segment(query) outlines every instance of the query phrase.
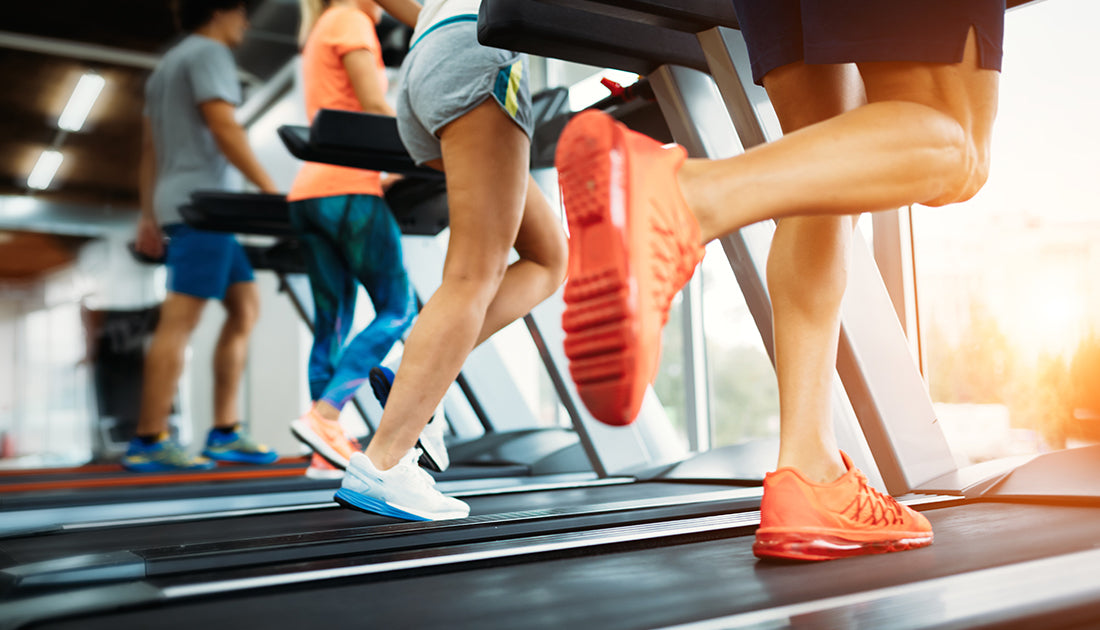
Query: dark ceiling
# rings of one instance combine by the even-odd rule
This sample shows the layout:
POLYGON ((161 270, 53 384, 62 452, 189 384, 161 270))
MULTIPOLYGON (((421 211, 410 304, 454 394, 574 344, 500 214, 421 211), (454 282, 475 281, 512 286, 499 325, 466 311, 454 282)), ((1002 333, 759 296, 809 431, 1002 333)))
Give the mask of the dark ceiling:
MULTIPOLYGON (((106 205, 136 208, 143 86, 155 59, 178 39, 167 0, 99 0, 91 4, 70 0, 0 1, 0 8, 0 120, 0 194, 26 194, 25 180, 40 152, 54 144, 66 157, 50 189, 34 193, 37 198, 75 203, 94 208, 106 205), (106 78, 106 85, 81 132, 61 135, 55 123, 79 77, 90 69, 106 78)), ((236 56, 244 78, 256 85, 275 73, 296 51, 294 40, 298 17, 296 0, 268 0, 253 3, 251 32, 236 56)))

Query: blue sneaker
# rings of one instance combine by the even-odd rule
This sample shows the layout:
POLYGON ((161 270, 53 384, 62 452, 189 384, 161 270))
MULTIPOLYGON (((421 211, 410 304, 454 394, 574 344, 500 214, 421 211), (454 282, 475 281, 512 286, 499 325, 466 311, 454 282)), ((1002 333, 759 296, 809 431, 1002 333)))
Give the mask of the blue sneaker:
MULTIPOLYGON (((432 417, 422 432, 415 447, 421 451, 419 465, 434 472, 443 472, 449 467, 449 458, 444 439, 445 427, 445 419, 442 401, 432 415, 432 417)), ((395 376, 393 371, 387 367, 380 366, 370 369, 369 380, 372 391, 381 406, 385 407, 395 376)))
POLYGON ((203 455, 215 461, 250 464, 271 464, 277 460, 278 454, 270 448, 253 440, 244 430, 239 427, 234 432, 227 434, 213 428, 209 431, 203 455))
POLYGON ((126 454, 121 458, 120 463, 125 469, 135 472, 167 472, 205 470, 213 469, 217 464, 206 457, 194 457, 190 455, 178 444, 171 440, 164 438, 152 444, 147 444, 139 438, 134 438, 130 443, 126 454))

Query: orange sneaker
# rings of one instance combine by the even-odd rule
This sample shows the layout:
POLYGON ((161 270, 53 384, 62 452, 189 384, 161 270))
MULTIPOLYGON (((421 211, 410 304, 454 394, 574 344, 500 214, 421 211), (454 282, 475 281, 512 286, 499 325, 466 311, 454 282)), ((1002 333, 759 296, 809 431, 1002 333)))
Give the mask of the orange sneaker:
POLYGON ((646 136, 632 131, 600 111, 582 111, 566 126, 558 143, 556 162, 570 233, 568 278, 564 293, 566 307, 563 317, 565 349, 579 394, 594 417, 610 425, 626 425, 636 418, 647 386, 654 380, 658 366, 662 328, 667 321, 670 302, 692 275, 704 253, 697 223, 679 192, 676 174, 687 156, 682 146, 663 146, 646 136))
POLYGON ((313 479, 342 479, 345 473, 332 465, 325 459, 316 453, 312 453, 310 463, 305 472, 306 476, 313 479))
POLYGON ((756 557, 814 561, 906 550, 931 544, 933 537, 931 525, 923 515, 870 487, 865 476, 852 463, 846 454, 841 453, 847 472, 838 480, 828 484, 818 484, 808 481, 794 468, 782 468, 765 476, 760 525, 757 531, 753 551, 756 557))
POLYGON ((341 470, 345 470, 352 453, 359 450, 356 442, 346 436, 338 421, 326 420, 311 410, 291 423, 291 431, 299 441, 303 442, 332 465, 341 470))

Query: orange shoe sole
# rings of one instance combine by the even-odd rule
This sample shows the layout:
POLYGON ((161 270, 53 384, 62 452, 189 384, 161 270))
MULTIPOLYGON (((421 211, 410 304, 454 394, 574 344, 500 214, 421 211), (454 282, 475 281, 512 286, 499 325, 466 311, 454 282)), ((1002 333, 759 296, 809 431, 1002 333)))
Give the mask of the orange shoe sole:
POLYGON ((609 425, 626 425, 635 420, 647 382, 636 378, 638 356, 637 291, 633 291, 626 230, 627 199, 612 199, 613 187, 623 176, 625 156, 616 142, 614 122, 602 114, 583 112, 575 117, 562 133, 557 154, 560 184, 570 232, 568 277, 564 292, 566 307, 563 317, 566 354, 570 360, 570 371, 582 399, 594 417, 609 425))
POLYGON ((753 547, 753 552, 756 557, 764 559, 803 561, 824 561, 855 556, 888 553, 918 548, 930 545, 933 539, 932 533, 916 533, 907 537, 886 540, 868 541, 853 540, 842 536, 808 536, 804 534, 788 532, 762 533, 758 532, 753 547))

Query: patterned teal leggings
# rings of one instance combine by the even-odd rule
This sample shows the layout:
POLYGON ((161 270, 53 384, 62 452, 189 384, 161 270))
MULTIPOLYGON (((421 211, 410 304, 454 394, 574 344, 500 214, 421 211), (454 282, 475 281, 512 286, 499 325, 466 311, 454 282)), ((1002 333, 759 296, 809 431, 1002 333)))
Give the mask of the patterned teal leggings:
POLYGON ((410 327, 415 313, 415 301, 403 262, 399 228, 384 200, 374 195, 347 195, 300 200, 290 203, 291 220, 303 245, 314 303, 314 339, 307 372, 313 401, 325 401, 340 410, 368 377, 370 369, 378 364, 410 327), (374 320, 351 340, 347 340, 353 321, 357 290, 361 282, 372 302, 376 314, 374 320))

